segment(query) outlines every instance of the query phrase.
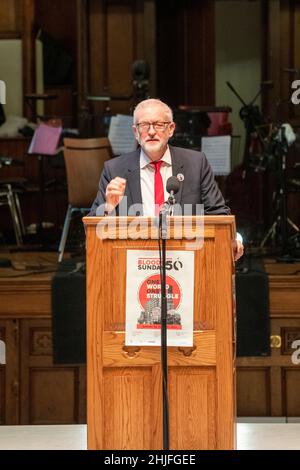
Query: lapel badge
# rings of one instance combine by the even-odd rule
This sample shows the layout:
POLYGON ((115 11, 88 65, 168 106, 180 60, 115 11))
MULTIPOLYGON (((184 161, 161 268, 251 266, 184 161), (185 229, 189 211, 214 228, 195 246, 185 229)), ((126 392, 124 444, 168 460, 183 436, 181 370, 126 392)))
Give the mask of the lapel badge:
POLYGON ((184 175, 182 173, 178 173, 180 174, 177 174, 177 178, 180 182, 184 181, 184 175))

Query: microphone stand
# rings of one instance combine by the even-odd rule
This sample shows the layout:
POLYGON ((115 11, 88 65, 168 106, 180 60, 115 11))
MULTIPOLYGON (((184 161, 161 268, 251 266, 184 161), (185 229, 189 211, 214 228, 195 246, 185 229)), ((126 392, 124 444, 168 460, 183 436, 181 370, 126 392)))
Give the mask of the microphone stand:
POLYGON ((169 450, 169 416, 168 393, 167 386, 168 388, 168 374, 167 351, 167 308, 166 285, 166 250, 167 228, 167 215, 171 215, 172 209, 175 202, 174 193, 172 190, 168 199, 163 205, 159 214, 159 238, 162 242, 160 257, 161 296, 161 353, 162 375, 163 412, 163 450, 169 450))

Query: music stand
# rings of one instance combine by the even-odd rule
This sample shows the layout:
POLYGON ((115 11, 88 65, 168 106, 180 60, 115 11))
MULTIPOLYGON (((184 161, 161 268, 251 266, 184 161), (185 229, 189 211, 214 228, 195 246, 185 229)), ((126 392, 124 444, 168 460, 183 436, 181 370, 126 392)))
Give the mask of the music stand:
POLYGON ((43 241, 43 222, 44 208, 45 186, 44 159, 57 155, 58 145, 62 132, 62 123, 60 119, 51 119, 50 121, 40 123, 35 131, 29 147, 28 154, 37 156, 39 165, 39 179, 40 203, 38 232, 42 241, 43 241))

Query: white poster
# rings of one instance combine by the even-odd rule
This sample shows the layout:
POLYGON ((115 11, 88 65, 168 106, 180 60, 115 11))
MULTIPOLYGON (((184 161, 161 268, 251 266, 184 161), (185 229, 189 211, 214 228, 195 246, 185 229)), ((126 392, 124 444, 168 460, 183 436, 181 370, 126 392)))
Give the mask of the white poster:
MULTIPOLYGON (((160 261, 158 251, 127 250, 126 305, 126 334, 125 341, 126 345, 148 345, 161 346, 161 327, 160 323, 161 313, 160 261)), ((168 251, 166 257, 166 282, 167 304, 167 346, 193 346, 193 313, 194 291, 194 251, 168 251)))

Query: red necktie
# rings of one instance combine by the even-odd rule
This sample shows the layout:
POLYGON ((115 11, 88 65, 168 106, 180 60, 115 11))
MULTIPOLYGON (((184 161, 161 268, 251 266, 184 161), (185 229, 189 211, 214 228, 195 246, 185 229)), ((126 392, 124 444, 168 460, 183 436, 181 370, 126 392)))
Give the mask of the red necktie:
POLYGON ((161 205, 164 203, 164 190, 162 176, 160 170, 162 163, 161 159, 160 161, 151 162, 151 164, 155 167, 154 188, 155 213, 155 215, 159 215, 161 205))

